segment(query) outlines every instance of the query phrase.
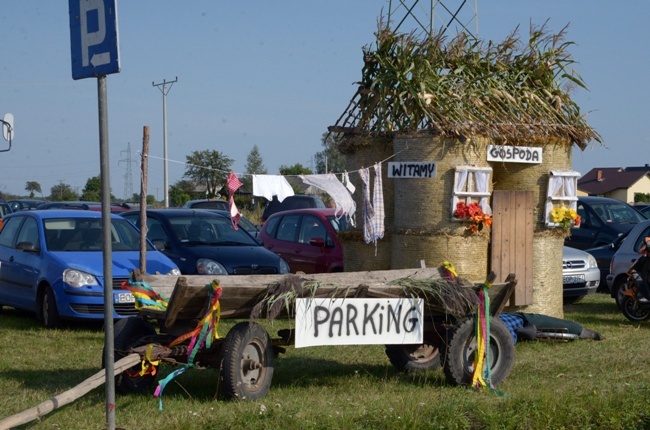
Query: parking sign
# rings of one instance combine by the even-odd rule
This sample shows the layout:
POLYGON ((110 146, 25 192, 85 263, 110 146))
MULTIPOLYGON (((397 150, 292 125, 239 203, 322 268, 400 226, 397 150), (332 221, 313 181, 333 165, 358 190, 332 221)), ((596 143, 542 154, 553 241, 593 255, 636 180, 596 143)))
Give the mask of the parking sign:
POLYGON ((100 76, 120 72, 116 0, 69 0, 72 71, 73 80, 100 76))

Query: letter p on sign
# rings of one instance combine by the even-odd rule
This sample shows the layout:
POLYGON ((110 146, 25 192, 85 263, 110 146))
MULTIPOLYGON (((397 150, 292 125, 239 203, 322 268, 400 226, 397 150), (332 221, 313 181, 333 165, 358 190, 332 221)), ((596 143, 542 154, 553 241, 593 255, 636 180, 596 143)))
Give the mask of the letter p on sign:
POLYGON ((69 0, 72 70, 73 79, 101 76, 120 72, 116 0, 69 0))

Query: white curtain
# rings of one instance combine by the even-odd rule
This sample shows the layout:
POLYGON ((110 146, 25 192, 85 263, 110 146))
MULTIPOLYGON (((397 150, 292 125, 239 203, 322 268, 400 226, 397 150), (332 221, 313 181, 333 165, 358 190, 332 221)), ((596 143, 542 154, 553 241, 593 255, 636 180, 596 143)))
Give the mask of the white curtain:
MULTIPOLYGON (((455 189, 452 197, 451 212, 452 216, 456 209, 457 205, 460 200, 457 193, 461 193, 465 188, 468 177, 469 170, 463 169, 461 170, 456 170, 456 174, 455 189)), ((470 203, 467 200, 466 203, 470 203)))
MULTIPOLYGON (((486 193, 488 192, 488 182, 490 175, 490 171, 475 171, 474 174, 477 192, 486 193)), ((484 213, 492 215, 491 207, 489 205, 489 196, 484 196, 480 198, 479 203, 484 213)))
POLYGON ((546 216, 546 224, 552 222, 551 215, 554 206, 553 203, 553 198, 560 198, 567 197, 566 202, 571 209, 577 210, 577 201, 575 198, 577 194, 577 180, 579 173, 571 171, 569 172, 551 171, 548 188, 545 212, 546 216))

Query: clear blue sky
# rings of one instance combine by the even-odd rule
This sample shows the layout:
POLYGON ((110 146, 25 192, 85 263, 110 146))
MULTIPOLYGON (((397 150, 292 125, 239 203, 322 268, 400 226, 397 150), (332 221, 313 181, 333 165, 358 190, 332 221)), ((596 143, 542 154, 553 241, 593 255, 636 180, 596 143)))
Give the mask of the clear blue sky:
MULTIPOLYGON (((321 134, 343 114, 362 72, 362 47, 372 43, 382 9, 388 10, 388 0, 275 1, 159 0, 154 1, 118 0, 121 72, 107 77, 111 188, 114 195, 124 197, 128 143, 131 149, 133 192, 139 192, 139 157, 143 125, 151 127, 150 155, 163 157, 162 93, 151 85, 178 77, 167 98, 169 179, 171 185, 183 177, 185 156, 195 150, 216 149, 235 160, 233 170, 243 173, 247 155, 257 144, 269 173, 277 173, 279 166, 300 163, 310 168, 313 154, 321 150, 321 134)), ((100 174, 96 78, 73 81, 71 74, 69 14, 67 0, 1 0, 0 5, 0 117, 10 111, 15 117, 15 136, 12 151, 0 153, 0 192, 23 194, 26 181, 39 181, 46 196, 51 187, 62 181, 81 191, 88 178, 100 174)), ((650 98, 648 41, 650 0, 569 0, 478 0, 479 38, 500 41, 518 25, 525 38, 531 21, 538 25, 546 22, 554 33, 570 23, 567 39, 577 44, 570 50, 590 91, 579 90, 574 96, 590 123, 603 137, 606 146, 574 152, 574 169, 584 174, 592 168, 650 164, 647 102, 650 98)), ((152 158, 149 165, 149 194, 163 199, 163 160, 152 158)), ((460 0, 447 0, 450 5, 460 4, 460 0)))

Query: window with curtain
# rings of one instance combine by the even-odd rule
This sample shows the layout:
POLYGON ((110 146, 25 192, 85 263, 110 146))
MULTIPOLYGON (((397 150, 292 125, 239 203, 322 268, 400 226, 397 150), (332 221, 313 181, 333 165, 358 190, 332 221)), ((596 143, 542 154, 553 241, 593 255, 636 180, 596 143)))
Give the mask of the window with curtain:
POLYGON ((483 212, 491 215, 492 211, 488 201, 491 194, 489 190, 491 181, 492 167, 457 166, 455 171, 454 186, 451 205, 451 211, 452 219, 458 203, 462 201, 468 205, 474 202, 478 202, 483 212))
POLYGON ((582 175, 578 172, 572 171, 552 171, 550 172, 545 211, 545 223, 547 227, 559 227, 560 224, 553 222, 551 215, 553 209, 559 207, 566 207, 570 209, 577 210, 577 184, 578 178, 582 175))

